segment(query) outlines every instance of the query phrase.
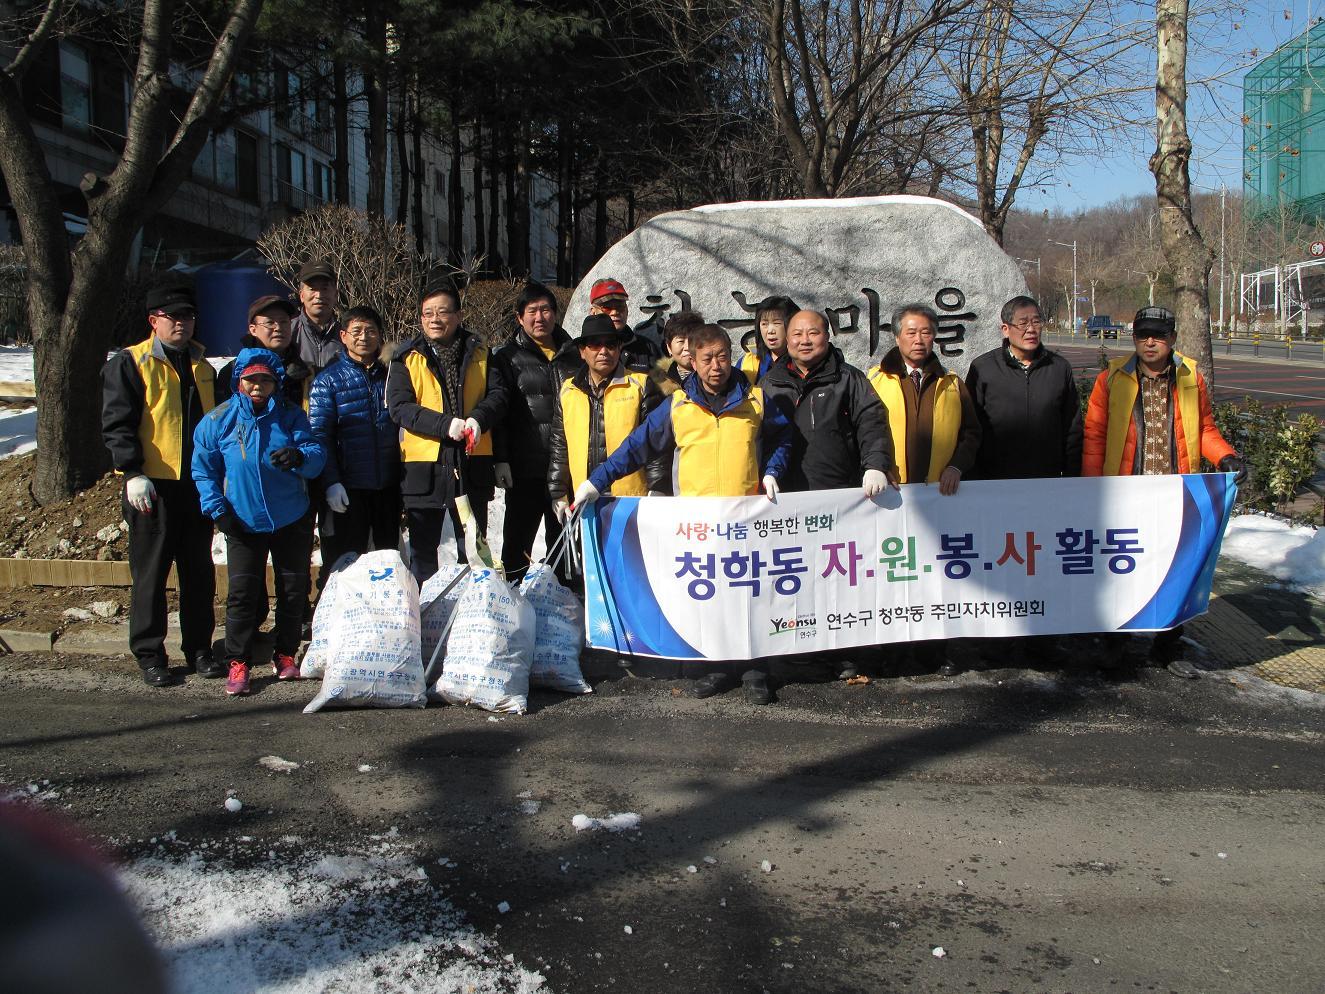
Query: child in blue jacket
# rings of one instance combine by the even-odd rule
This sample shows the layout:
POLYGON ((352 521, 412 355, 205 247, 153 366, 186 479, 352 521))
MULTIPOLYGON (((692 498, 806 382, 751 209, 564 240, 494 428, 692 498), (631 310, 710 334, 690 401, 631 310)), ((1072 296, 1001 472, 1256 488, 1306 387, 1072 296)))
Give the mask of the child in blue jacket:
POLYGON ((228 590, 225 627, 225 653, 231 664, 225 693, 235 695, 249 693, 249 662, 254 634, 265 609, 265 568, 270 553, 276 583, 274 673, 281 681, 299 677, 295 659, 308 592, 313 529, 306 481, 318 478, 326 460, 325 449, 312 435, 307 415, 277 392, 285 376, 282 361, 275 353, 263 348, 244 348, 235 361, 234 394, 207 414, 195 430, 192 469, 203 512, 227 538, 228 590))

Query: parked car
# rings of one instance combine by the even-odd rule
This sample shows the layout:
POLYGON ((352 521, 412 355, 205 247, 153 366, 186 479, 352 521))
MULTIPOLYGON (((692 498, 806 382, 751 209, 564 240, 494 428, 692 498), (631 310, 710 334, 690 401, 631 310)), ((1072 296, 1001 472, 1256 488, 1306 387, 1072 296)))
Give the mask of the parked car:
POLYGON ((1116 322, 1108 315, 1093 315, 1087 319, 1085 327, 1087 338, 1109 338, 1116 339, 1120 337, 1120 333, 1125 330, 1124 325, 1116 322))

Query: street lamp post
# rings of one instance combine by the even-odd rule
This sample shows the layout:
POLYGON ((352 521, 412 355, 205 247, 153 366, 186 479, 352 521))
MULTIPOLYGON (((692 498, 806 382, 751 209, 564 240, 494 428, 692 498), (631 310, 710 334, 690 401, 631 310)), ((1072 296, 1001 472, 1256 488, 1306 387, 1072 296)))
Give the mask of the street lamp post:
POLYGON ((1052 240, 1051 243, 1072 249, 1072 281, 1071 304, 1071 332, 1074 337, 1077 329, 1077 295, 1078 291, 1077 278, 1077 241, 1075 238, 1071 244, 1052 240))

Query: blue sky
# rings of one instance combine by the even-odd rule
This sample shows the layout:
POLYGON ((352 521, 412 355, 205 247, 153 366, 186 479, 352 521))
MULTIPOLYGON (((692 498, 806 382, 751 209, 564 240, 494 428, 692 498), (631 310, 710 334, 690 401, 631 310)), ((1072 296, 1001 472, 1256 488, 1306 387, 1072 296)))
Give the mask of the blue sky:
MULTIPOLYGON (((1197 189, 1216 190, 1225 182, 1231 191, 1242 188, 1241 80, 1247 68, 1306 29, 1316 17, 1325 16, 1325 0, 1258 0, 1194 19, 1189 55, 1189 77, 1214 80, 1189 92, 1189 124, 1195 147, 1192 182, 1197 189)), ((1019 195, 1017 206, 1027 210, 1054 209, 1071 212, 1105 204, 1122 197, 1154 194, 1154 184, 1147 165, 1154 141, 1143 127, 1134 132, 1118 134, 1109 152, 1074 157, 1058 168, 1053 185, 1043 190, 1026 190, 1019 195)), ((1140 16, 1153 16, 1153 5, 1146 5, 1140 16)), ((1151 50, 1148 70, 1153 79, 1154 54, 1151 50)), ((1153 110, 1153 95, 1140 97, 1153 110)))

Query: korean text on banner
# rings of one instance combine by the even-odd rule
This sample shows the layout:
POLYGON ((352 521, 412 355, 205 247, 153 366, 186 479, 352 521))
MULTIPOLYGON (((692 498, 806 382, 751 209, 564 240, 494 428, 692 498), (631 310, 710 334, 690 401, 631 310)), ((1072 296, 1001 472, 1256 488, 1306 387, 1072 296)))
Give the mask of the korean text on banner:
POLYGON ((867 501, 858 489, 785 494, 774 504, 763 498, 620 498, 597 501, 585 516, 586 633, 590 647, 671 659, 736 660, 915 640, 1166 629, 1205 612, 1218 551, 1237 491, 1228 473, 1165 476, 965 482, 955 496, 940 496, 937 486, 907 485, 867 501))

